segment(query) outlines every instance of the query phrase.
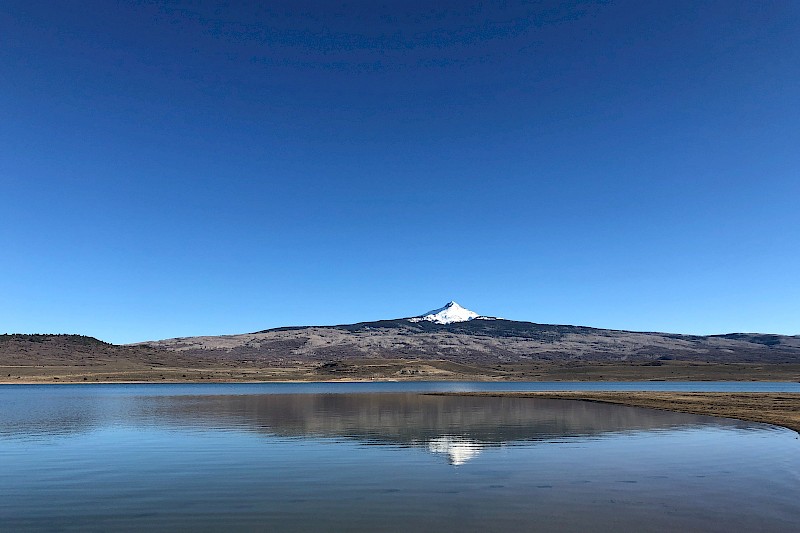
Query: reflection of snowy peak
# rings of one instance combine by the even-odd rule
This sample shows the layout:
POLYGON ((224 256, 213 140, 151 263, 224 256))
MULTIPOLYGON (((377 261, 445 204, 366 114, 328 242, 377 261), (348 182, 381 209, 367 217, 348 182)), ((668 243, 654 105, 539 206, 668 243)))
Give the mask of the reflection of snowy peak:
POLYGON ((454 301, 448 302, 448 304, 441 308, 433 310, 426 314, 418 317, 410 318, 409 321, 413 322, 428 321, 440 324, 448 324, 456 322, 465 322, 479 317, 478 314, 462 307, 454 301))
POLYGON ((444 454, 448 456, 450 464, 457 466, 462 465, 471 459, 477 456, 481 451, 481 444, 460 437, 442 436, 434 439, 428 442, 428 450, 433 453, 444 454))

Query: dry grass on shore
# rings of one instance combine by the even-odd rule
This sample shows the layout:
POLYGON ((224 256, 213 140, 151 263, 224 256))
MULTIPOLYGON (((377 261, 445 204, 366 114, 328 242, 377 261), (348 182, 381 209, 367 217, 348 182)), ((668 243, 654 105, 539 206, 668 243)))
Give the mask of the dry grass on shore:
POLYGON ((372 380, 544 381, 778 381, 800 382, 800 364, 724 364, 670 361, 657 364, 630 362, 606 363, 574 362, 549 362, 503 363, 488 365, 465 364, 441 360, 414 360, 367 358, 349 358, 335 362, 297 364, 290 366, 273 366, 241 361, 188 361, 168 352, 156 360, 134 360, 123 357, 106 356, 93 358, 64 354, 59 358, 44 359, 32 356, 6 357, 0 351, 0 383, 151 382, 209 382, 372 380))

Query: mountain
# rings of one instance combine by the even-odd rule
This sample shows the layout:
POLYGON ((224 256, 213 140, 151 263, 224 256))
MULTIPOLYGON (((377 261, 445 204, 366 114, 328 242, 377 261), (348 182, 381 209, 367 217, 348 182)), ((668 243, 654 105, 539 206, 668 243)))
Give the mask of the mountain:
MULTIPOLYGON (((184 337, 117 346, 83 335, 0 334, 0 382, 171 381, 235 381, 365 379, 526 380, 763 380, 800 381, 800 337, 753 333, 700 336, 652 332, 638 332, 516 321, 482 315, 451 302, 424 315, 343 325, 283 327, 236 335, 184 337)), ((442 453, 449 453, 449 443, 439 443, 442 453)))
POLYGON ((350 359, 432 360, 475 365, 528 362, 635 362, 652 364, 672 360, 725 363, 800 363, 800 336, 741 333, 705 336, 614 330, 568 325, 539 324, 480 315, 451 301, 447 305, 419 316, 342 325, 284 327, 237 335, 188 337, 140 343, 148 347, 205 358, 277 365, 288 365, 314 362, 335 365, 350 359))

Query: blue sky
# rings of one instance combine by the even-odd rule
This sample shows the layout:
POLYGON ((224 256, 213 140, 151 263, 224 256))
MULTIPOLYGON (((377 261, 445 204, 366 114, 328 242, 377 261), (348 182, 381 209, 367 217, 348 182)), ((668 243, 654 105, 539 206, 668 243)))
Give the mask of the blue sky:
POLYGON ((790 1, 505 3, 436 2, 272 3, 270 8, 197 2, 46 2, 10 0, 0 5, 0 240, 0 332, 77 332, 117 343, 178 336, 245 332, 283 325, 344 323, 419 314, 453 299, 480 313, 538 322, 691 333, 754 331, 800 334, 800 3, 790 1))

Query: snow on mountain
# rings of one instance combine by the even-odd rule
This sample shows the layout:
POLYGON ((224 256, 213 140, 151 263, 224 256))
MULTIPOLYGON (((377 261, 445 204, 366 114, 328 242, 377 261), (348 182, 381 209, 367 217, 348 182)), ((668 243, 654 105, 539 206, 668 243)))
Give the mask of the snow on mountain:
POLYGON ((409 321, 414 322, 428 321, 440 324, 448 324, 456 322, 463 322, 479 318, 484 318, 474 312, 462 307, 453 300, 443 307, 438 309, 433 310, 421 316, 410 318, 409 321))

